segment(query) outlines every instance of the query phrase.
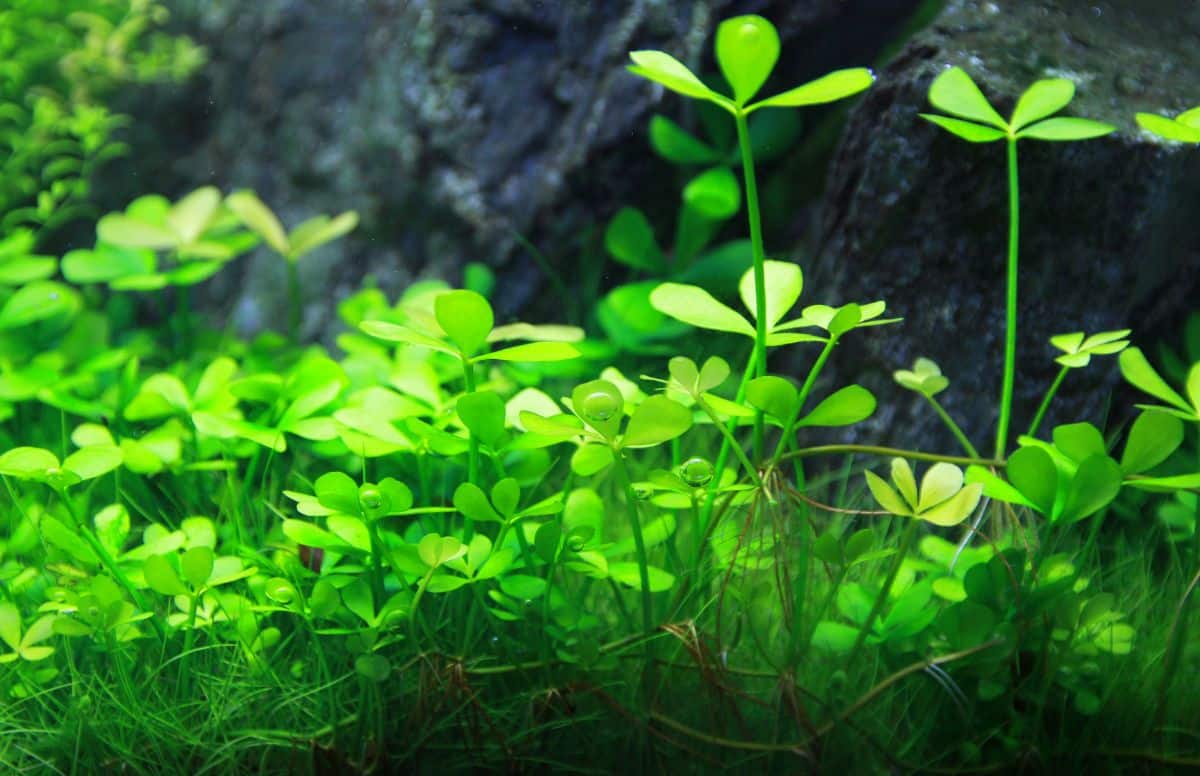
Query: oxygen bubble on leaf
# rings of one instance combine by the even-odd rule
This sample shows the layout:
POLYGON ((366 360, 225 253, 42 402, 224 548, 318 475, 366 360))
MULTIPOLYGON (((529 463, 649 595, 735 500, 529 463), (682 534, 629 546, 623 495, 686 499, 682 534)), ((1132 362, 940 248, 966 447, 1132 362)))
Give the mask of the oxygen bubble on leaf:
POLYGON ((634 485, 634 495, 639 500, 647 500, 653 495, 653 489, 647 486, 638 484, 640 485, 634 485))
POLYGON ((684 462, 680 468, 680 475, 687 484, 694 487, 703 487, 711 481, 714 475, 713 465, 706 459, 699 457, 694 457, 684 462))
POLYGON ((618 402, 611 394, 602 391, 598 391, 588 395, 584 400, 582 408, 582 413, 587 420, 601 422, 611 419, 619 409, 618 402))
POLYGON ((372 511, 377 510, 382 507, 383 501, 382 494, 375 488, 364 488, 359 495, 359 502, 364 511, 372 511))

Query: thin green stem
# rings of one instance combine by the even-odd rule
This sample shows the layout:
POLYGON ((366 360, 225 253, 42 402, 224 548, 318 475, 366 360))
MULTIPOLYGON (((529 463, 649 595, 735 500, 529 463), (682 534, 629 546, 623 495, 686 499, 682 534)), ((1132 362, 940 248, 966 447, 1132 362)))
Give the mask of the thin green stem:
MULTIPOLYGON (((468 429, 468 482, 478 485, 479 473, 479 442, 475 434, 468 429)), ((462 354, 462 363, 466 393, 475 393, 476 385, 473 363, 467 355, 462 354)), ((469 542, 473 536, 473 520, 469 517, 464 515, 464 525, 463 542, 469 542)))
MULTIPOLYGON (((752 147, 746 114, 739 109, 734 113, 735 117, 744 177, 745 196, 752 249, 756 323, 753 373, 757 378, 766 374, 766 342, 767 330, 765 274, 765 253, 752 147)), ((761 458, 763 433, 763 414, 758 412, 755 419, 754 436, 755 458, 761 458)))
MULTIPOLYGON (((732 435, 733 431, 736 427, 736 419, 731 419, 725 426, 725 432, 714 466, 714 477, 710 483, 702 514, 702 521, 706 526, 716 499, 717 489, 721 483, 731 449, 739 447, 732 435)), ((752 348, 747 365, 743 372, 734 400, 739 403, 744 399, 748 383, 752 377, 755 352, 752 348)))
POLYGON ((866 638, 870 632, 876 619, 881 612, 901 567, 904 559, 911 548, 920 521, 914 518, 906 518, 908 522, 901 539, 899 548, 884 582, 866 619, 862 624, 848 658, 846 665, 852 665, 866 638))
POLYGON ((614 470, 624 491, 627 503, 627 513, 633 535, 638 566, 641 588, 641 600, 643 611, 643 628, 645 633, 653 632, 654 626, 653 599, 649 583, 648 560, 638 506, 639 501, 634 490, 626 461, 620 451, 615 451, 615 463, 614 470))
POLYGON ((1069 366, 1063 366, 1048 390, 1041 403, 1029 428, 1027 435, 1033 437, 1036 433, 1052 401, 1060 387, 1065 377, 1070 370, 1069 366))
POLYGON ((783 460, 831 454, 860 453, 891 457, 900 457, 910 460, 934 462, 946 462, 961 465, 969 465, 976 464, 984 466, 1001 468, 1006 465, 1006 460, 933 454, 899 448, 853 444, 833 444, 799 449, 782 455, 783 460))
POLYGON ((956 439, 971 458, 979 458, 980 456, 977 450, 967 437, 960 427, 953 419, 941 404, 932 396, 925 395, 925 397, 939 417, 955 437, 956 439))
POLYGON ((837 343, 838 338, 831 335, 810 370, 799 392, 795 409, 784 428, 771 459, 769 466, 773 466, 779 461, 791 439, 792 433, 806 402, 819 375, 837 343))
POLYGON ((286 260, 287 270, 288 315, 287 320, 288 337, 292 344, 298 344, 302 309, 302 302, 300 282, 297 261, 286 260))
POLYGON ((995 457, 1002 458, 1006 455, 1015 373, 1018 306, 1019 184, 1016 138, 1010 137, 1007 142, 1007 153, 1009 200, 1009 227, 1007 279, 1005 348, 1004 371, 1000 401, 996 440, 995 457))

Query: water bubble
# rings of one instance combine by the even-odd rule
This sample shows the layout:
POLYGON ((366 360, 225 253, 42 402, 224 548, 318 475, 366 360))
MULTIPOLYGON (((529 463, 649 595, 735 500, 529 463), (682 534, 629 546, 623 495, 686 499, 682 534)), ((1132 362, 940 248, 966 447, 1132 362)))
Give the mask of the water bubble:
POLYGON ((680 468, 680 475, 687 484, 693 487, 703 487, 711 481, 714 475, 714 467, 708 460, 700 457, 693 457, 682 464, 680 468))
POLYGON ((587 421, 602 422, 611 419, 620 409, 619 403, 616 397, 606 391, 596 391, 585 397, 583 401, 582 413, 587 421))
POLYGON ((380 509, 383 503, 383 498, 381 493, 376 488, 370 487, 361 490, 359 496, 359 502, 360 506, 364 511, 371 512, 380 509))
POLYGON ((633 489, 635 497, 639 500, 647 500, 653 495, 653 489, 649 486, 638 484, 640 485, 634 485, 633 489))

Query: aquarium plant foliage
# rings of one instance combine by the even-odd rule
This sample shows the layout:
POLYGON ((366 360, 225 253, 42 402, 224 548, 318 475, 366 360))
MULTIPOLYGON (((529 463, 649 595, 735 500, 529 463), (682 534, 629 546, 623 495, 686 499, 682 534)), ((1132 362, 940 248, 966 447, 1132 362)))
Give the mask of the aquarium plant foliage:
MULTIPOLYGON (((875 80, 868 68, 843 69, 802 84, 767 90, 782 49, 777 29, 759 15, 726 19, 715 30, 716 75, 704 79, 666 51, 632 51, 628 74, 707 114, 708 135, 661 114, 648 127, 654 150, 688 172, 672 239, 638 207, 621 208, 603 228, 603 247, 630 275, 596 297, 585 327, 504 320, 496 312, 505 285, 476 264, 459 287, 425 279, 392 299, 370 284, 339 302, 335 347, 303 341, 303 299, 328 290, 301 287, 300 263, 361 227, 353 210, 285 222, 255 192, 214 187, 136 197, 118 212, 93 213, 88 184, 123 147, 103 95, 126 83, 188 76, 204 59, 194 44, 159 32, 166 10, 151 1, 18 0, 0 12, 0 127, 0 635, 0 766, 15 773, 375 773, 492 768, 520 772, 666 771, 1125 772, 1125 768, 1200 766, 1200 626, 1194 623, 1200 573, 1200 318, 1192 318, 1182 348, 1159 357, 1133 344, 1134 331, 1066 332, 1049 341, 1060 370, 1032 417, 1020 417, 1011 397, 1025 365, 1046 355, 1017 351, 1020 267, 1020 149, 1031 143, 1103 142, 1112 125, 1069 114, 1076 85, 1063 77, 1032 82, 1005 117, 962 68, 947 68, 931 84, 923 122, 985 149, 1007 173, 1009 198, 994 210, 1008 225, 1004 353, 997 353, 995 436, 971 440, 939 400, 958 371, 926 357, 898 367, 888 396, 822 378, 849 339, 904 336, 903 321, 880 299, 834 300, 805 285, 804 267, 766 246, 758 176, 773 137, 795 139, 795 113, 861 95, 875 80), (274 331, 239 339, 195 308, 191 291, 256 249, 275 254, 287 269, 288 314, 274 331), (915 393, 958 444, 953 450, 891 449, 849 434, 903 392, 915 393), (1117 369, 1142 400, 1108 425, 1042 423, 1062 384, 1117 369), (94 223, 94 243, 58 254, 43 251, 66 223, 94 223)), ((1141 126, 1171 141, 1200 144, 1200 118, 1194 110, 1173 118, 1139 114, 1141 126)))

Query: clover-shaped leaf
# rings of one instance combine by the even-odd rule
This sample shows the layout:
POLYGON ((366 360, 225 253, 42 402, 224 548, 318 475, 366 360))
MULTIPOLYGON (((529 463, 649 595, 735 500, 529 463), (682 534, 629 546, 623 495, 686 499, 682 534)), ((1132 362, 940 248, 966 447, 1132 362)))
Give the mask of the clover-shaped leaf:
POLYGON ((1092 355, 1107 355, 1119 353, 1129 346, 1128 336, 1132 330, 1124 329, 1097 333, 1086 337, 1082 331, 1052 336, 1049 342, 1057 349, 1063 351, 1064 355, 1058 357, 1054 360, 1061 365, 1072 368, 1080 368, 1089 365, 1092 355))
POLYGON ((467 546, 455 537, 449 536, 443 537, 437 534, 426 534, 418 544, 418 556, 430 569, 434 569, 467 553, 467 546))
POLYGON ((718 65, 734 93, 732 99, 710 89, 682 63, 668 54, 658 51, 634 51, 629 55, 634 64, 628 67, 630 71, 683 95, 713 103, 736 115, 746 115, 760 108, 783 108, 828 103, 848 97, 869 87, 875 78, 867 68, 855 68, 836 71, 810 82, 748 105, 769 77, 780 54, 779 34, 771 23, 759 16, 745 15, 726 20, 719 25, 715 42, 715 52, 718 65))
POLYGON ((18 660, 33 662, 44 660, 54 653, 54 648, 40 644, 54 635, 53 625, 59 615, 53 614, 43 615, 26 629, 22 629, 20 612, 13 603, 6 601, 0 604, 0 641, 7 645, 11 652, 0 655, 0 664, 14 662, 18 660))
POLYGON ((916 360, 911 370, 898 370, 893 373, 893 377, 896 383, 909 390, 923 395, 928 398, 932 398, 949 387, 949 380, 942 373, 941 369, 934 361, 923 357, 916 360))
POLYGON ((1100 137, 1116 130, 1111 125, 1087 119, 1067 117, 1053 117, 1054 113, 1066 107, 1074 97, 1075 85, 1067 79, 1045 79, 1034 82, 1020 97, 1008 122, 995 110, 974 81, 962 68, 952 67, 941 73, 931 84, 928 95, 930 103, 948 115, 921 113, 921 117, 969 142, 980 143, 1006 139, 1013 141, 1024 138, 1054 141, 1082 140, 1100 137))
POLYGON ((891 465, 891 478, 895 488, 869 470, 865 472, 868 486, 875 499, 883 509, 895 515, 911 517, 942 526, 958 525, 973 512, 981 497, 983 489, 979 484, 965 484, 962 470, 951 464, 943 462, 936 463, 927 470, 918 489, 911 467, 903 458, 893 458, 891 465))
POLYGON ((256 233, 274 250, 290 262, 295 262, 318 247, 341 237, 358 226, 358 214, 353 211, 347 211, 335 217, 320 215, 303 222, 288 234, 284 229, 275 213, 261 201, 253 191, 244 190, 229 195, 225 200, 226 207, 236 215, 242 223, 256 233))
POLYGON ((1200 143, 1200 107, 1187 110, 1173 118, 1142 112, 1136 114, 1136 121, 1143 129, 1161 138, 1171 141, 1194 144, 1200 143))

